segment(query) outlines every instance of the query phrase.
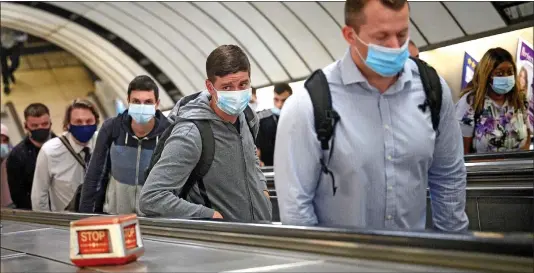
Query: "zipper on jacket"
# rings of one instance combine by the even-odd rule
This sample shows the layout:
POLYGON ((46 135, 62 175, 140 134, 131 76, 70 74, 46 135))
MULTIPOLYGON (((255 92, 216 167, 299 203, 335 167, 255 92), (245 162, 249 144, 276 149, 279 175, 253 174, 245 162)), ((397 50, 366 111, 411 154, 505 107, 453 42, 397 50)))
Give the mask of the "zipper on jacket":
POLYGON ((138 139, 138 138, 134 136, 137 139, 138 143, 137 155, 136 162, 136 166, 135 183, 134 200, 134 204, 136 204, 137 200, 136 201, 138 188, 139 181, 138 183, 139 176, 139 172, 140 158, 142 149, 142 145, 143 139, 138 139))
POLYGON ((242 154, 244 167, 244 181, 246 185, 247 192, 250 206, 250 211, 252 219, 253 220, 255 220, 252 199, 250 191, 249 184, 247 180, 247 167, 244 150, 243 145, 243 138, 241 135, 233 125, 231 126, 235 128, 232 129, 235 130, 240 140, 240 149, 242 154))

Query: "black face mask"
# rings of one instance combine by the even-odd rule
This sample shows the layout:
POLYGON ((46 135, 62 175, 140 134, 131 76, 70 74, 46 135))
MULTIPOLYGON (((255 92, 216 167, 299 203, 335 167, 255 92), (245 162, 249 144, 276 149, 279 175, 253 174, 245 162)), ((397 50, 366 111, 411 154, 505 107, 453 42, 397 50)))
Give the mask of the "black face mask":
POLYGON ((47 141, 49 139, 50 135, 50 128, 46 128, 48 129, 39 129, 31 131, 30 131, 32 139, 39 143, 43 143, 47 141))

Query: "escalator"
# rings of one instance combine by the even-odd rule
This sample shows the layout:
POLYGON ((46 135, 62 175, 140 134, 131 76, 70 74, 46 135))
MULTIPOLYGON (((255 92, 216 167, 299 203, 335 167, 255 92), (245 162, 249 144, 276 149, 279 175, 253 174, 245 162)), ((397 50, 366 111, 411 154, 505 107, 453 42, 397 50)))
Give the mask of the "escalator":
POLYGON ((470 233, 454 234, 334 228, 282 226, 266 224, 240 224, 214 220, 210 221, 167 219, 139 218, 146 252, 137 262, 122 266, 93 267, 81 269, 74 267, 69 260, 70 247, 68 226, 70 222, 90 215, 82 214, 23 211, 2 209, 1 214, 2 231, 1 258, 2 272, 163 272, 262 272, 266 271, 281 272, 532 272, 532 234, 470 233))
MULTIPOLYGON (((334 227, 307 227, 285 226, 268 223, 243 224, 219 220, 139 218, 146 252, 138 261, 124 266, 77 268, 70 263, 69 222, 92 215, 82 214, 26 211, 6 209, 1 210, 1 272, 175 272, 180 271, 257 272, 261 271, 288 272, 532 272, 533 241, 532 226, 532 185, 534 170, 532 158, 534 152, 511 154, 466 156, 468 177, 466 210, 471 222, 470 231, 462 233, 440 233, 433 231, 393 231, 370 229, 334 227), (530 233, 517 232, 523 230, 530 233)), ((277 210, 273 168, 264 168, 263 172, 268 179, 275 215, 277 210)))

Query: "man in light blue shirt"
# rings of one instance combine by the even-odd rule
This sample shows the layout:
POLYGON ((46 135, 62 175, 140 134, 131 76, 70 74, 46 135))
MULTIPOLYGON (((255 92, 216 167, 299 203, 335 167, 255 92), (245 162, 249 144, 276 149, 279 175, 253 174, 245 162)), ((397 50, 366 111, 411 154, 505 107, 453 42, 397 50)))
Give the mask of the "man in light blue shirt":
POLYGON ((466 183, 466 172, 463 158, 462 139, 459 126, 454 117, 454 108, 450 89, 441 78, 443 92, 438 135, 433 128, 430 111, 422 111, 419 106, 426 100, 417 65, 408 58, 409 28, 409 9, 406 0, 348 0, 345 7, 346 25, 343 29, 343 34, 350 46, 343 58, 323 69, 329 84, 334 109, 340 116, 328 151, 323 152, 315 131, 313 106, 307 90, 296 91, 284 106, 278 128, 275 152, 275 180, 282 223, 296 225, 338 225, 385 229, 424 229, 426 221, 426 190, 428 186, 432 197, 433 224, 436 229, 446 231, 462 231, 468 228, 468 220, 465 213, 466 183), (322 172, 320 162, 323 158, 328 161, 327 165, 335 180, 329 175, 322 172), (334 193, 333 182, 338 190, 334 193))

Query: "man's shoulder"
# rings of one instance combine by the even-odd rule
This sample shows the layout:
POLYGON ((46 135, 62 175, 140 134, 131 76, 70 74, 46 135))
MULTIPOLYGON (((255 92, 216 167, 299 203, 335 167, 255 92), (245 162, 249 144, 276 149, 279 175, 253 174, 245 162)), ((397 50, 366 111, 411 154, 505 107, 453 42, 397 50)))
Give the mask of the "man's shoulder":
POLYGON ((17 157, 19 153, 21 153, 25 152, 26 149, 27 151, 27 144, 29 141, 28 137, 26 137, 21 140, 23 141, 21 141, 13 147, 10 153, 10 155, 17 155, 17 157))
POLYGON ((17 162, 23 163, 23 165, 26 158, 27 148, 26 139, 23 139, 23 140, 12 148, 7 157, 6 161, 17 162))
POLYGON ((119 122, 121 122, 121 116, 120 115, 106 119, 103 123, 101 127, 101 130, 105 128, 108 129, 109 127, 113 127, 115 125, 119 125, 119 122))
MULTIPOLYGON (((422 93, 426 93, 423 85, 423 81, 421 77, 421 74, 417 65, 415 61, 411 59, 408 59, 406 67, 411 70, 412 76, 411 80, 412 84, 411 83, 412 88, 411 91, 421 92, 422 93), (414 89, 414 86, 419 88, 414 89)), ((452 92, 449 87, 447 83, 436 69, 436 73, 439 79, 441 87, 442 104, 452 103, 452 92)), ((427 65, 433 68, 428 62, 427 65)))
POLYGON ((172 127, 172 130, 169 136, 170 137, 175 136, 179 136, 189 138, 196 138, 200 139, 201 135, 200 136, 200 131, 193 120, 185 119, 180 119, 171 123, 170 127, 172 127))
POLYGON ((273 115, 273 111, 272 113, 271 109, 266 109, 259 111, 256 113, 258 117, 258 118, 260 121, 264 119, 272 116, 273 115))
MULTIPOLYGON (((412 59, 408 59, 407 61, 407 65, 404 67, 410 70, 412 74, 412 81, 422 83, 421 74, 419 70, 419 68, 416 62, 412 59)), ((438 76, 443 90, 444 88, 445 87, 449 88, 448 87, 447 83, 437 70, 436 71, 436 72, 438 76)), ((425 63, 429 66, 435 69, 431 64, 425 63)))
POLYGON ((328 65, 322 69, 322 70, 326 77, 328 82, 331 84, 332 83, 337 83, 335 84, 341 83, 341 69, 340 65, 341 61, 339 60, 328 65))
POLYGON ((62 135, 59 136, 51 139, 45 142, 42 146, 40 150, 48 155, 55 154, 63 153, 63 152, 67 151, 65 147, 60 138, 62 135))

